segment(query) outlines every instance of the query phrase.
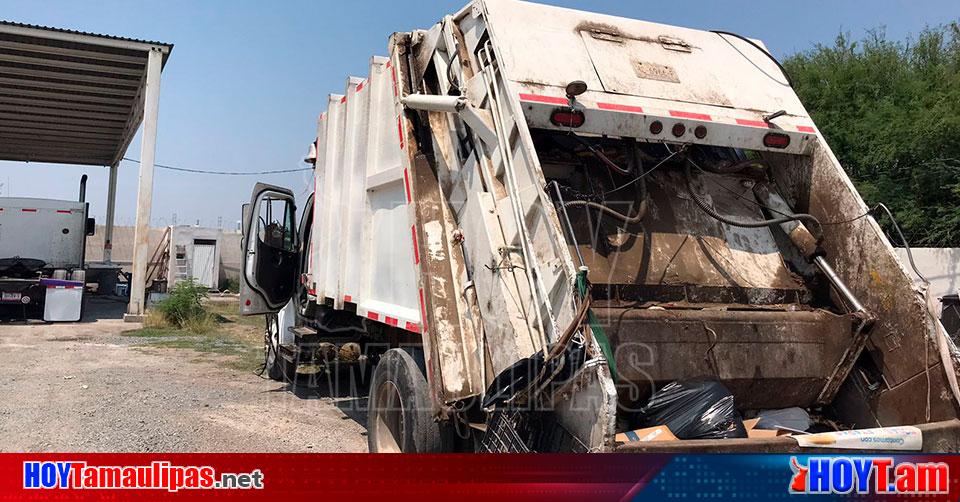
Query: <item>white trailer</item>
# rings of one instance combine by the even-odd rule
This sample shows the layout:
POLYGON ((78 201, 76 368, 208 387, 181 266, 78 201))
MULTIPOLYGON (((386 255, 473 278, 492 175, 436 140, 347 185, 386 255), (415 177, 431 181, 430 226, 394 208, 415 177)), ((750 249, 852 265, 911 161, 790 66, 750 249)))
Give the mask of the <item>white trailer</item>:
POLYGON ((84 260, 86 237, 93 234, 95 223, 87 217, 88 205, 84 200, 85 174, 81 182, 80 201, 8 197, 0 198, 0 320, 19 319, 41 319, 45 321, 77 321, 81 319, 85 282, 84 260))
POLYGON ((617 444, 614 438, 654 390, 671 381, 707 375, 725 383, 742 411, 800 406, 850 427, 920 424, 926 449, 957 450, 960 442, 953 347, 789 84, 789 78, 760 42, 727 33, 695 30, 509 0, 476 0, 428 29, 391 35, 388 57, 372 57, 368 77, 348 77, 344 94, 329 95, 308 160, 315 164, 315 191, 297 227, 291 191, 259 183, 244 210, 242 313, 267 314, 266 367, 272 377, 292 379, 344 359, 376 362, 370 389, 368 430, 371 451, 434 451, 441 449, 609 451, 615 449, 791 450, 797 443, 781 438, 617 444), (536 412, 536 433, 510 445, 501 440, 510 420, 536 412))

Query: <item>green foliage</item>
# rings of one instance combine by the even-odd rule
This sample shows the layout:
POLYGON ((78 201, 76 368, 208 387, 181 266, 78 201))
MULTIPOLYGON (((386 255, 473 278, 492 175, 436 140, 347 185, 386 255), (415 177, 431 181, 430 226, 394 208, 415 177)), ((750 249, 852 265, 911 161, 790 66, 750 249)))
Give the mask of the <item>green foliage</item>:
POLYGON ((202 300, 207 297, 207 287, 197 283, 192 279, 180 280, 170 292, 168 297, 157 304, 156 308, 170 325, 177 328, 187 329, 193 332, 203 332, 202 330, 210 328, 214 323, 202 304, 202 300))
POLYGON ((960 247, 960 25, 955 22, 948 25, 926 29, 914 40, 900 42, 888 41, 883 30, 872 30, 861 42, 852 41, 847 33, 839 35, 832 46, 819 45, 807 52, 792 56, 783 63, 793 79, 796 91, 869 206, 882 201, 890 207, 911 245, 960 247))
POLYGON ((223 289, 224 289, 232 293, 238 293, 240 289, 240 284, 239 280, 235 278, 229 277, 224 282, 223 289))

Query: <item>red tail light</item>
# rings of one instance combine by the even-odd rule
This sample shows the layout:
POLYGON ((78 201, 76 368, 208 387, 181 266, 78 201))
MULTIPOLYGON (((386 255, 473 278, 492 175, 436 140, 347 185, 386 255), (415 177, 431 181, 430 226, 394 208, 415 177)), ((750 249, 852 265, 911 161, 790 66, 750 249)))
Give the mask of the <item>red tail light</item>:
POLYGON ((772 148, 776 148, 780 149, 785 148, 790 145, 790 136, 780 133, 767 133, 763 139, 763 143, 765 147, 772 148))
POLYGON ((567 108, 558 108, 551 113, 550 122, 557 126, 564 127, 579 127, 583 125, 585 121, 585 115, 580 111, 567 108))

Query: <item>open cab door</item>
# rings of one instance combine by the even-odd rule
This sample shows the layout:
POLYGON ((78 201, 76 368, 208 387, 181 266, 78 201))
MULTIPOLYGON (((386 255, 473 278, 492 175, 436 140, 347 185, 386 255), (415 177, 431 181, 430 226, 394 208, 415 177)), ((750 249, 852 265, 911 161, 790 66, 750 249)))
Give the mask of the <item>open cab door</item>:
POLYGON ((243 206, 243 237, 241 243, 243 251, 240 297, 242 315, 276 313, 288 302, 294 292, 299 265, 299 240, 295 218, 296 210, 294 196, 290 190, 258 182, 253 191, 250 203, 243 206))

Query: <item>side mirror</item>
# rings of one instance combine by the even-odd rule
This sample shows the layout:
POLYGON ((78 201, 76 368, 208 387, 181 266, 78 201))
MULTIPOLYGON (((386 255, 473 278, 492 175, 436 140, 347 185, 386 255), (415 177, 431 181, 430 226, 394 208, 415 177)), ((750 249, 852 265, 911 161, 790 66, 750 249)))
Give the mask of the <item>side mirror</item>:
POLYGON ((85 236, 91 236, 95 235, 96 222, 94 218, 87 218, 85 222, 85 236))

